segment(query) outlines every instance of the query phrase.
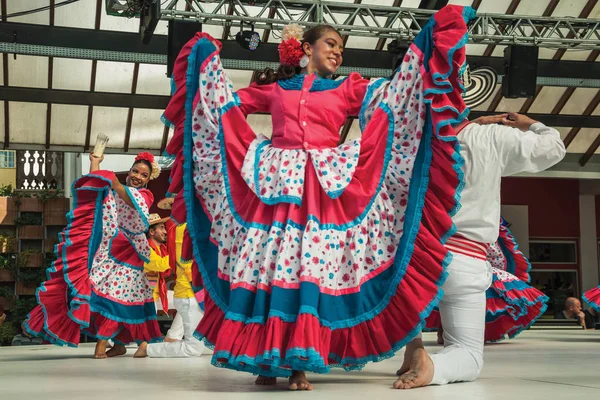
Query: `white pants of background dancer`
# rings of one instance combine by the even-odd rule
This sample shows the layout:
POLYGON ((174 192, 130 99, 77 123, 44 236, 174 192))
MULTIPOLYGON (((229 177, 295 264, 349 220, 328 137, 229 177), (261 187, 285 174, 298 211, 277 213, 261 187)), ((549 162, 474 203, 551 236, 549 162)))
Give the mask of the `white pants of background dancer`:
MULTIPOLYGON (((168 331, 166 336, 171 339, 178 340, 182 340, 184 336, 184 332, 183 321, 180 313, 176 313, 176 315, 173 319, 171 326, 168 331)), ((168 290, 167 293, 169 305, 174 305, 174 290, 168 290)), ((162 303, 160 299, 156 299, 155 304, 157 312, 163 310, 162 303)))
POLYGON ((483 358, 486 308, 486 290, 490 287, 492 276, 491 265, 486 261, 453 252, 453 259, 447 270, 449 274, 447 279, 443 286, 444 296, 438 306, 444 330, 444 349, 437 353, 430 356, 434 365, 434 375, 431 384, 445 384, 458 381, 473 381, 478 377, 483 366, 483 358))
POLYGON ((183 323, 183 333, 184 339, 176 342, 169 342, 149 344, 147 348, 147 353, 150 358, 174 358, 197 357, 203 354, 204 348, 204 343, 198 340, 194 336, 194 332, 203 316, 203 313, 198 304, 196 298, 188 298, 184 299, 178 298, 174 298, 174 305, 178 315, 181 315, 183 323))

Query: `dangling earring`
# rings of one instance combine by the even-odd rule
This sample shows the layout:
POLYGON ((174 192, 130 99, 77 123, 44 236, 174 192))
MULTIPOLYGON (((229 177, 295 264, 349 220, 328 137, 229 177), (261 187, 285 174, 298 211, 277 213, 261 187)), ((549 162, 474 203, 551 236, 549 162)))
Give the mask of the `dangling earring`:
POLYGON ((304 54, 300 60, 299 65, 301 68, 305 68, 307 67, 309 63, 309 59, 308 55, 304 54))

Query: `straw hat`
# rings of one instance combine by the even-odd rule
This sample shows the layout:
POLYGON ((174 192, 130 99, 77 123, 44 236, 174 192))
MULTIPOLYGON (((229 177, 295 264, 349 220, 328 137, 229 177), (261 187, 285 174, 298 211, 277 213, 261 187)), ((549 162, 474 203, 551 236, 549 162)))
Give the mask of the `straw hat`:
POLYGON ((149 221, 149 225, 151 226, 162 223, 166 223, 169 219, 169 217, 163 218, 161 218, 159 214, 155 213, 151 213, 148 220, 149 221))
POLYGON ((168 198, 164 198, 158 202, 157 206, 159 209, 166 210, 171 210, 174 200, 174 198, 170 197, 166 197, 168 198))

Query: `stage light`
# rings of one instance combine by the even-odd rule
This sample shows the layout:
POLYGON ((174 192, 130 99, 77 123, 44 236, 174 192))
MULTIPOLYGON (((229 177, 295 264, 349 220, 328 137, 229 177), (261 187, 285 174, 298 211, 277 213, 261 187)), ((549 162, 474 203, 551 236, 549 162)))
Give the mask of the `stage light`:
POLYGON ((254 31, 254 25, 251 26, 251 30, 247 31, 243 31, 243 22, 241 28, 241 29, 236 35, 236 40, 239 45, 243 48, 247 50, 252 51, 256 50, 259 46, 261 42, 260 35, 254 31))

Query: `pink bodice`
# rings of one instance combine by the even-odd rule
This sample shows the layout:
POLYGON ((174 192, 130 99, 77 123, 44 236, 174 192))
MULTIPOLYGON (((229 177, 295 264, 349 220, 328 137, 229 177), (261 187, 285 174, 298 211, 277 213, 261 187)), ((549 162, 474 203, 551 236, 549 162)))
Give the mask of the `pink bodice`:
POLYGON ((273 131, 271 140, 273 147, 285 149, 315 149, 332 148, 338 146, 340 137, 338 132, 348 116, 356 116, 361 107, 369 81, 362 78, 358 73, 352 73, 348 78, 336 81, 320 78, 316 74, 306 75, 298 75, 290 79, 267 85, 253 85, 237 92, 242 112, 246 115, 263 112, 272 114, 273 131))

